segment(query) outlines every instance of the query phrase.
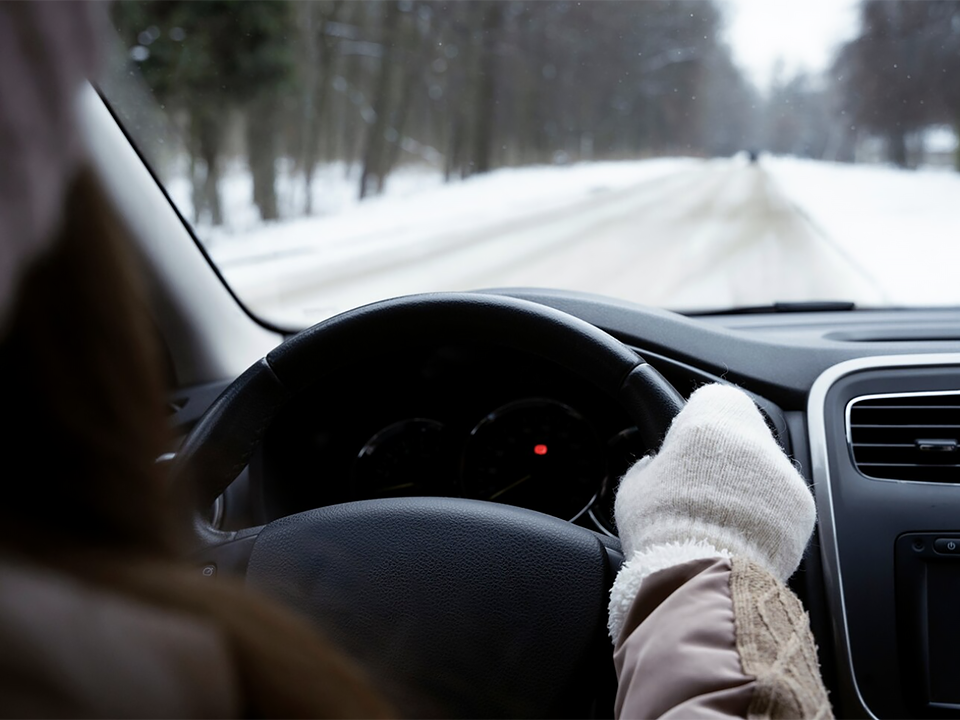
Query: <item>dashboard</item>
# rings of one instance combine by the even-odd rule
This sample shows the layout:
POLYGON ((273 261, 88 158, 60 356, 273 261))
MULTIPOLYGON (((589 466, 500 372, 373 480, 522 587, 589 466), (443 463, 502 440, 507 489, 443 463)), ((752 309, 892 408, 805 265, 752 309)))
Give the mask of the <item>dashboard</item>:
MULTIPOLYGON (((791 585, 806 605, 836 714, 845 717, 960 717, 960 664, 954 651, 960 644, 960 480, 960 312, 953 310, 872 311, 690 317, 578 293, 526 290, 494 291, 549 305, 589 321, 634 348, 685 396, 704 382, 733 382, 751 393, 780 442, 812 484, 818 505, 818 530, 791 585)), ((612 536, 611 501, 617 480, 632 461, 647 453, 624 409, 585 380, 546 360, 502 348, 440 339, 434 344, 384 347, 379 358, 341 370, 287 404, 242 476, 224 495, 222 522, 226 528, 256 525, 306 509, 358 499, 404 495, 440 495, 477 498, 537 509, 612 536)), ((175 421, 187 428, 218 389, 211 386, 183 391, 175 421)))

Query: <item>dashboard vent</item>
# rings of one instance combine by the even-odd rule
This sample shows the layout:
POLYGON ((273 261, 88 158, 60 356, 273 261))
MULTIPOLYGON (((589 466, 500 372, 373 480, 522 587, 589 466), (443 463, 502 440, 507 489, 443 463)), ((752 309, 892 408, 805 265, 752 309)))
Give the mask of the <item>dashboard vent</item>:
POLYGON ((861 473, 872 478, 947 483, 960 483, 960 391, 931 393, 910 393, 866 396, 852 400, 847 407, 847 435, 855 464, 861 473))

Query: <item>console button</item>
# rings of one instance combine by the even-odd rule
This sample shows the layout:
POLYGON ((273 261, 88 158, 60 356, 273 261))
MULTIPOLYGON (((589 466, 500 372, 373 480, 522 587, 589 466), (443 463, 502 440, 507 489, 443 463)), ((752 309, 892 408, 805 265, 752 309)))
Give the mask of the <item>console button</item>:
POLYGON ((934 546, 937 553, 950 554, 960 555, 960 538, 939 538, 935 540, 934 546))

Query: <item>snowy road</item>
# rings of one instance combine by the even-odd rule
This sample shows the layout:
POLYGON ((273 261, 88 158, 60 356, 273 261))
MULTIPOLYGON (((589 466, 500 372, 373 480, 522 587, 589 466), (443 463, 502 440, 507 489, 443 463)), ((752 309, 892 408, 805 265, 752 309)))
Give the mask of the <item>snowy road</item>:
POLYGON ((636 182, 594 186, 573 196, 558 195, 552 202, 541 198, 529 207, 473 206, 427 228, 382 226, 367 235, 359 233, 337 246, 293 246, 285 253, 277 251, 257 264, 236 261, 225 266, 226 275, 255 312, 301 325, 376 299, 425 290, 458 290, 502 286, 544 286, 595 292, 676 310, 770 303, 774 300, 838 299, 871 306, 890 302, 887 293, 848 254, 822 233, 787 199, 767 168, 734 160, 705 161, 677 161, 636 182))
POLYGON ((586 226, 582 232, 564 233, 563 224, 555 229, 570 239, 554 252, 499 277, 507 285, 548 285, 593 291, 646 304, 682 309, 763 304, 775 300, 846 299, 874 304, 883 295, 856 265, 816 232, 795 207, 782 196, 768 173, 760 167, 716 160, 631 189, 616 204, 616 212, 602 213, 601 207, 589 209, 580 220, 586 226))

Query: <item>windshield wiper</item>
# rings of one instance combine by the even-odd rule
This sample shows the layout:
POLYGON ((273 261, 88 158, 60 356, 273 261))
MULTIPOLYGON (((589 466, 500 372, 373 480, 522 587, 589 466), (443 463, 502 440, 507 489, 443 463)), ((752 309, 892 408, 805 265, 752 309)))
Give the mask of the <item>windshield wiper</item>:
POLYGON ((685 311, 680 313, 689 316, 727 315, 744 314, 798 313, 852 311, 856 309, 855 303, 850 301, 828 301, 775 302, 767 305, 749 306, 741 306, 719 310, 685 311))

